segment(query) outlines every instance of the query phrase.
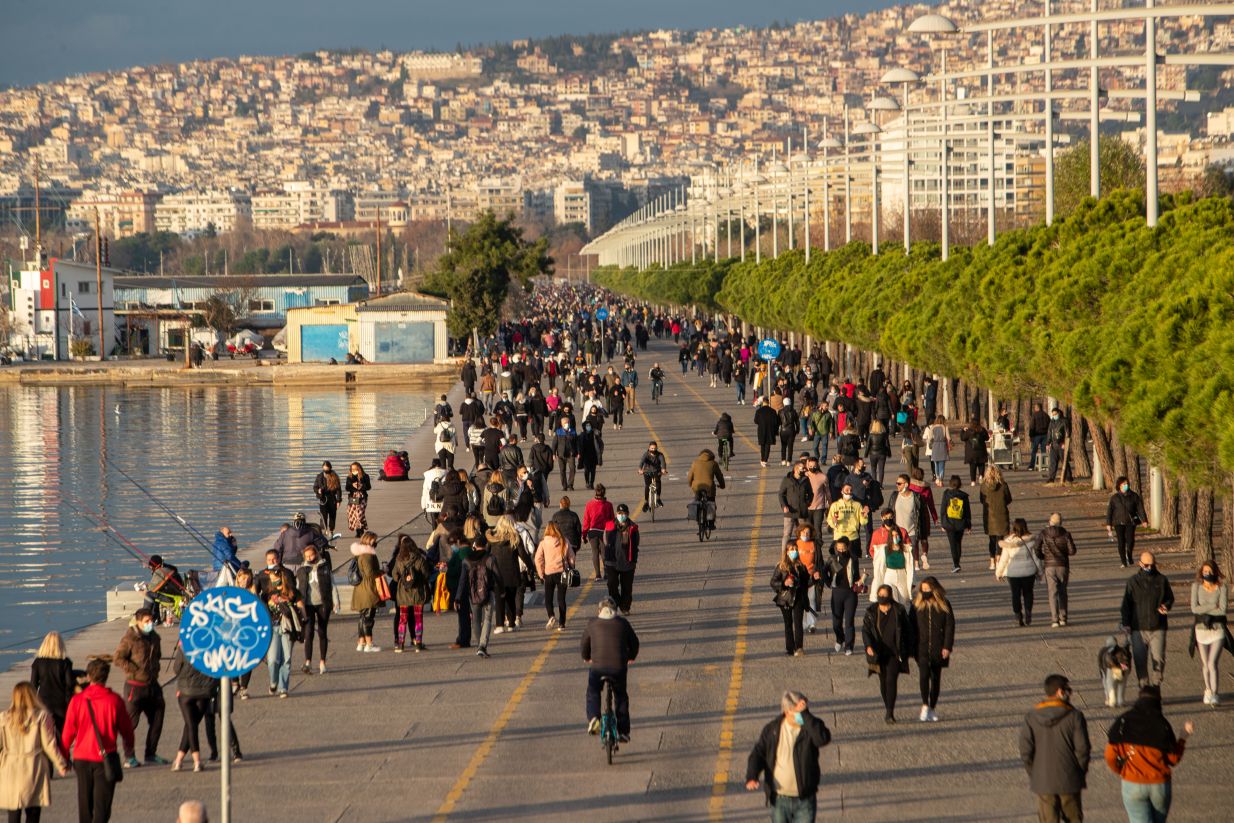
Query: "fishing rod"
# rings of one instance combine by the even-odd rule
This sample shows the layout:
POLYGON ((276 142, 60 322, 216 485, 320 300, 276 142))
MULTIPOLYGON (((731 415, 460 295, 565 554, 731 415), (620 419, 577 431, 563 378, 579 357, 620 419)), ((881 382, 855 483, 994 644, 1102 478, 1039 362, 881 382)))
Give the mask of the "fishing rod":
MULTIPOLYGON (((106 521, 105 516, 95 510, 90 509, 86 504, 72 494, 65 492, 64 502, 79 516, 90 522, 99 530, 103 532, 135 559, 144 565, 149 568, 150 558, 131 541, 106 521)), ((188 595, 187 590, 182 582, 175 577, 169 577, 170 581, 180 589, 181 594, 188 595)))
POLYGON ((178 514, 148 489, 115 463, 112 459, 104 455, 103 458, 107 465, 111 467, 145 494, 154 504, 175 521, 197 542, 204 548, 212 552, 212 542, 207 540, 204 534, 178 514))

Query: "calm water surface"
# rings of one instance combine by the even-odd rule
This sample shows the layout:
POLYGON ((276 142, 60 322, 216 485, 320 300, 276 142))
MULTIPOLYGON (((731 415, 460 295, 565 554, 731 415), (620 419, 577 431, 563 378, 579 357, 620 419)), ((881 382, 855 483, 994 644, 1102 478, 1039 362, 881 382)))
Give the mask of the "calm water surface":
POLYGON ((324 458, 343 474, 349 461, 358 460, 375 477, 385 450, 402 444, 431 408, 433 393, 392 389, 314 390, 238 387, 123 388, 119 387, 0 387, 0 566, 0 670, 31 653, 47 630, 70 630, 104 619, 106 590, 149 578, 138 561, 74 509, 86 510, 109 523, 145 555, 159 553, 182 569, 209 568, 210 554, 107 461, 122 469, 210 539, 221 525, 230 525, 243 548, 268 537, 298 509, 317 516, 311 484, 324 458))

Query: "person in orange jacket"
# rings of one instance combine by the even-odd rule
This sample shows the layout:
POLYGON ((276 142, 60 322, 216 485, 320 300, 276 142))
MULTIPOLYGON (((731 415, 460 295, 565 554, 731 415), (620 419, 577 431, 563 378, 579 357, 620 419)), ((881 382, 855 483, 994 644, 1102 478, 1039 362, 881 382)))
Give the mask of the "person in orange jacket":
POLYGON ((1110 728, 1105 757, 1107 765, 1122 781, 1121 795, 1129 820, 1166 821, 1172 798, 1171 783, 1172 769, 1181 761, 1187 738, 1195 730, 1191 721, 1185 722, 1183 735, 1176 738, 1173 729, 1162 713, 1160 687, 1146 686, 1140 689, 1139 696, 1132 709, 1117 718, 1110 728))

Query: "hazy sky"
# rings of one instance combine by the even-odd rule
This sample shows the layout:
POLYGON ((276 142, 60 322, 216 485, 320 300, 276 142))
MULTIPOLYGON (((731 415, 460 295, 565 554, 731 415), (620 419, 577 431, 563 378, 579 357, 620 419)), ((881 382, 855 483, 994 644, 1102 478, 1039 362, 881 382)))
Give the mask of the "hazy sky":
POLYGON ((743 24, 757 26, 776 20, 816 19, 893 4, 888 0, 577 0, 209 0, 38 0, 6 4, 0 27, 0 85, 25 85, 83 72, 190 59, 246 54, 275 55, 327 48, 453 49, 458 42, 466 45, 525 37, 658 28, 705 28, 743 24))

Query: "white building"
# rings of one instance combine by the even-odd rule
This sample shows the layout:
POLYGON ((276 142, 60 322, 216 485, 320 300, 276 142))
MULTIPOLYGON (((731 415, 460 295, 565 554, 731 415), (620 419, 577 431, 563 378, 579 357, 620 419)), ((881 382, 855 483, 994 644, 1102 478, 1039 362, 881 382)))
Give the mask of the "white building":
POLYGON ((581 223, 589 233, 593 225, 592 195, 586 181, 567 181, 558 185, 554 191, 554 219, 558 224, 581 223))
POLYGON ((275 229, 290 230, 302 225, 324 222, 338 222, 352 219, 354 212, 354 204, 350 194, 341 190, 315 186, 307 181, 288 181, 283 184, 283 191, 256 193, 251 198, 251 213, 253 227, 257 229, 275 229))
POLYGON ((13 331, 8 345, 34 359, 69 359, 75 340, 86 341, 98 355, 99 341, 99 325, 101 321, 106 356, 112 355, 115 345, 115 328, 113 282, 118 271, 105 267, 101 271, 102 288, 100 293, 99 276, 94 265, 50 258, 47 270, 39 271, 32 263, 24 270, 14 274, 10 289, 13 331))
POLYGON ((251 219, 252 211, 251 198, 245 191, 234 190, 193 191, 167 195, 155 208, 155 224, 157 230, 183 234, 207 233, 211 228, 218 233, 233 231, 251 219))

